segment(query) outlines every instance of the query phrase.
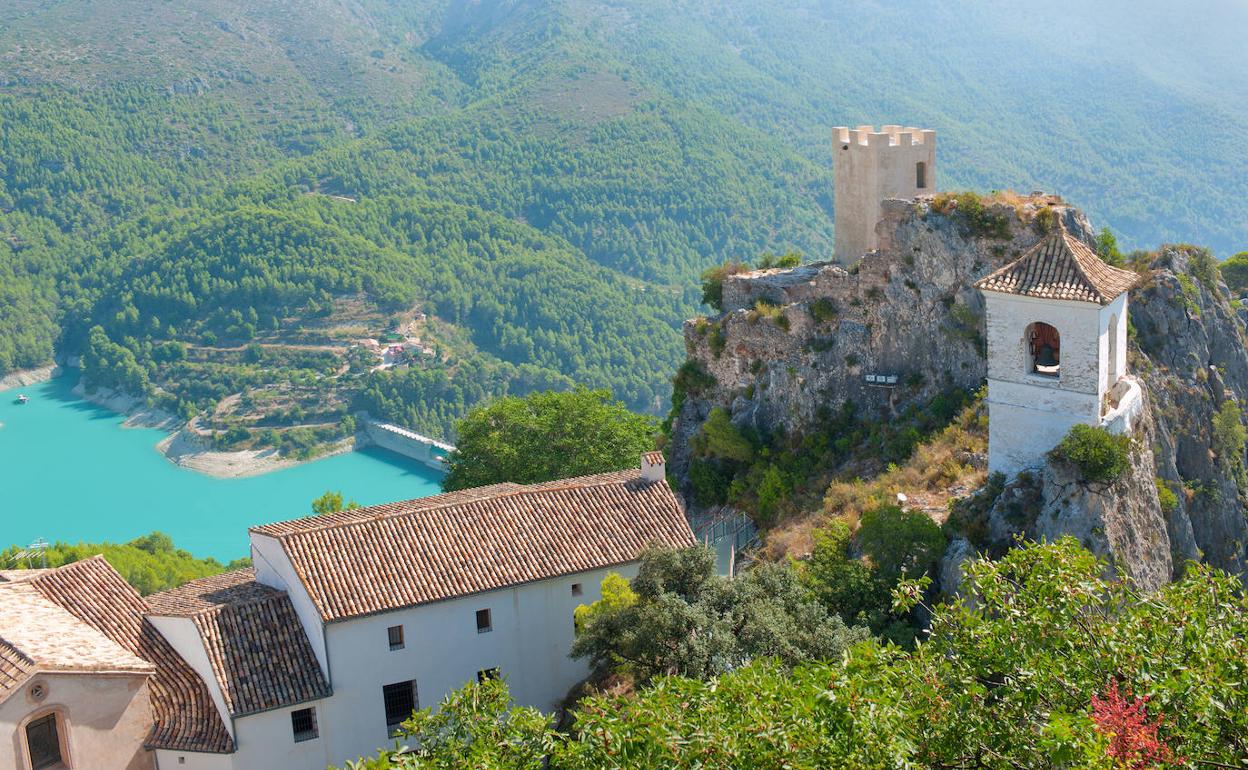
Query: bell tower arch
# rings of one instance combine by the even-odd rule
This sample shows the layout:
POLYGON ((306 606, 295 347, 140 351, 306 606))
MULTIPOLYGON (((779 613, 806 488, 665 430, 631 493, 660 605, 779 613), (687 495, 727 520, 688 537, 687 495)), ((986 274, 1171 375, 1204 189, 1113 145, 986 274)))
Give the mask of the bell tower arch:
POLYGON ((1129 429, 1129 419, 1118 418, 1141 401, 1139 385, 1125 375, 1125 338, 1128 292, 1138 280, 1137 274, 1105 265, 1088 246, 1059 228, 1014 262, 980 280, 975 286, 982 291, 987 309, 989 442, 989 470, 1012 476, 1025 469, 1042 465, 1046 453, 1059 443, 1074 424, 1104 425, 1115 430, 1129 429))

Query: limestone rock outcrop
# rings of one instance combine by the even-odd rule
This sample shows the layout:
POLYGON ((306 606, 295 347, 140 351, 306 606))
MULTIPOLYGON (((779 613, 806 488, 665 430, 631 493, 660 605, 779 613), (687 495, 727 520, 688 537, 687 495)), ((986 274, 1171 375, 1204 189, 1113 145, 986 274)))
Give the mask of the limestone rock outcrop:
MULTIPOLYGON (((772 433, 813 431, 850 400, 864 419, 884 420, 949 388, 979 389, 984 379, 982 299, 972 285, 980 277, 1015 258, 1043 236, 1034 215, 1044 210, 1061 217, 1065 230, 1088 243, 1093 231, 1080 213, 1052 199, 1042 198, 988 206, 1009 226, 976 233, 957 213, 937 213, 928 200, 886 201, 878 233, 882 247, 848 269, 831 262, 745 273, 725 279, 721 315, 687 322, 684 331, 689 358, 704 373, 698 390, 684 394, 672 426, 669 463, 676 480, 687 481, 692 440, 713 408, 724 408, 734 423, 772 433)), ((1070 534, 1148 588, 1176 577, 1188 560, 1199 560, 1241 575, 1248 574, 1248 474, 1243 450, 1218 446, 1213 417, 1229 401, 1239 404, 1248 396, 1248 360, 1243 323, 1205 254, 1189 247, 1165 247, 1156 254, 1147 281, 1132 292, 1130 369, 1144 384, 1146 406, 1133 427, 1135 442, 1129 471, 1111 485, 1085 484, 1075 470, 1056 460, 1010 484, 982 506, 977 532, 954 539, 940 574, 943 583, 956 584, 959 564, 981 552, 996 556, 1018 536, 1048 539, 1070 534)))
POLYGON ((1087 240, 1093 232, 1082 215, 1053 197, 1041 196, 1013 204, 998 203, 985 206, 987 217, 999 217, 1006 227, 991 233, 975 232, 962 215, 935 212, 928 199, 885 201, 884 218, 876 228, 882 246, 848 269, 829 261, 787 269, 760 270, 729 277, 723 285, 723 311, 718 317, 686 321, 684 333, 688 355, 714 382, 701 391, 685 396, 673 424, 669 463, 677 479, 685 477, 690 457, 690 440, 715 406, 728 409, 736 425, 803 434, 851 399, 866 419, 886 419, 909 404, 923 403, 948 388, 979 389, 986 373, 982 339, 983 301, 973 282, 1023 253, 1045 235, 1035 223, 1035 212, 1051 207, 1069 232, 1087 240))

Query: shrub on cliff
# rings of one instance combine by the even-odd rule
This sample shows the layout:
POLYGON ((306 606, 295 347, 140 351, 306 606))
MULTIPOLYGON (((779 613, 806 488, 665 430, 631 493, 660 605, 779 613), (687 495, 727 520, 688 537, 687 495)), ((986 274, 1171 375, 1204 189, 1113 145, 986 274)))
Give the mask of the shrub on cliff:
POLYGON ((1072 427, 1068 434, 1052 452, 1055 456, 1074 465, 1086 481, 1108 483, 1116 480, 1129 468, 1130 436, 1116 435, 1100 427, 1079 424, 1072 427))
POLYGON ((702 302, 718 311, 723 311, 723 284, 726 277, 746 271, 748 267, 737 261, 728 261, 726 263, 708 268, 701 274, 702 286, 702 302))
POLYGON ((1236 254, 1224 261, 1220 267, 1222 278, 1234 294, 1239 295, 1248 290, 1248 250, 1236 254))

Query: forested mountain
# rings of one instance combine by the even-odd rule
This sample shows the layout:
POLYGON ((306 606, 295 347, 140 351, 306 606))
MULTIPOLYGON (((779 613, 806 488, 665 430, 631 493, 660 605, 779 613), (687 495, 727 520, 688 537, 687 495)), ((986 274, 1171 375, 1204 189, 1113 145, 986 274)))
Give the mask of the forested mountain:
POLYGON ((0 372, 47 361, 56 343, 65 355, 84 352, 93 326, 134 357, 153 395, 186 414, 218 415, 214 428, 298 424, 314 402, 333 405, 316 419, 335 420, 352 402, 437 433, 478 397, 578 381, 611 389, 634 408, 661 410, 682 350, 677 326, 698 304, 692 280, 708 264, 793 249, 826 258, 833 243, 829 127, 873 121, 930 125, 939 131, 941 187, 1043 188, 1063 193, 1135 246, 1167 239, 1204 242, 1225 255, 1244 248, 1248 98, 1248 79, 1236 64, 1246 11, 1226 2, 1216 30, 1155 3, 1081 6, 1071 2, 1019 10, 988 3, 779 0, 583 0, 450 2, 168 0, 162 3, 17 0, 0 23, 0 372), (418 332, 434 354, 400 373, 368 373, 346 345, 428 313, 418 332), (242 392, 249 408, 221 411, 222 398, 242 392))

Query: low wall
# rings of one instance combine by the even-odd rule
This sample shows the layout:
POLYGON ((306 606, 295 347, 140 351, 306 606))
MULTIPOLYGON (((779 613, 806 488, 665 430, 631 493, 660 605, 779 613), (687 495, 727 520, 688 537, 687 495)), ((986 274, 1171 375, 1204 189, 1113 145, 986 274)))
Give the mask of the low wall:
POLYGON ((454 446, 389 423, 380 422, 366 415, 360 415, 359 422, 368 438, 374 445, 415 460, 438 471, 446 471, 445 457, 454 450, 454 446))

